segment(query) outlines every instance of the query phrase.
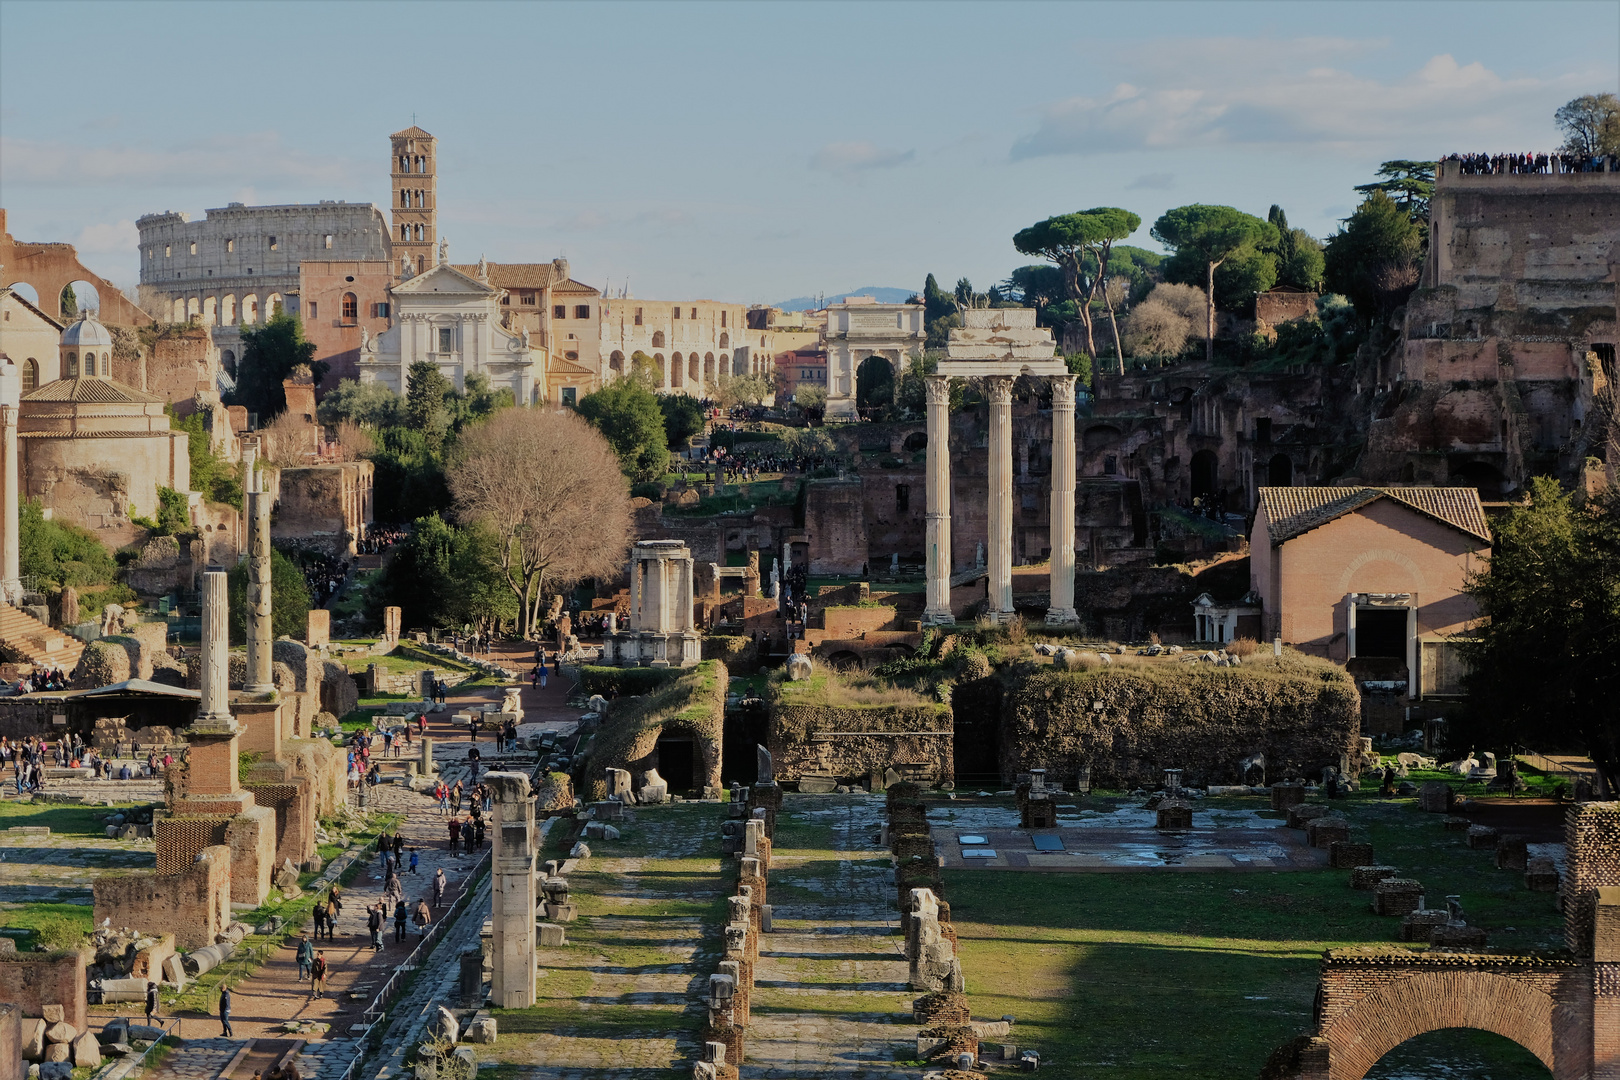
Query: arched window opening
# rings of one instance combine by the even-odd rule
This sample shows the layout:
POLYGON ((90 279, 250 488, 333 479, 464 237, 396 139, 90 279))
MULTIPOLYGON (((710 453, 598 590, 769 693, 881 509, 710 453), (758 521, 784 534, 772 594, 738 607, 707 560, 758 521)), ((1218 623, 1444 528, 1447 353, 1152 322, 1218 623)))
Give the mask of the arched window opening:
POLYGON ((729 347, 729 335, 723 332, 720 336, 719 341, 719 347, 723 349, 729 347))
POLYGON ((624 358, 622 352, 615 350, 610 357, 609 366, 610 370, 616 373, 622 373, 624 366, 624 358))
POLYGON ((64 355, 64 378, 77 378, 79 373, 79 363, 77 353, 71 350, 64 355))
POLYGON ((344 293, 342 297, 341 306, 342 320, 347 324, 353 324, 358 318, 358 303, 356 295, 352 293, 344 293))
POLYGON ((653 333, 651 347, 658 348, 665 346, 665 337, 663 331, 659 330, 653 333))
POLYGON ((29 358, 24 361, 21 372, 22 382, 22 392, 27 392, 37 388, 39 384, 39 366, 37 360, 33 358, 29 358))

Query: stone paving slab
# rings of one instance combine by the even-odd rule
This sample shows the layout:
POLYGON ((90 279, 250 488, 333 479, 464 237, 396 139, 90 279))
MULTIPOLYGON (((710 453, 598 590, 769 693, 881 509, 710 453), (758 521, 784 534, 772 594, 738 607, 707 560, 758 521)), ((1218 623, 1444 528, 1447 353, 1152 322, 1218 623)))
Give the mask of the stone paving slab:
POLYGON ((749 1080, 783 1080, 802 1077, 847 1077, 851 1080, 915 1080, 915 1072, 897 1063, 914 1056, 915 1048, 907 965, 901 952, 897 913, 890 909, 893 870, 888 854, 872 843, 884 815, 882 798, 789 796, 784 809, 800 819, 833 827, 832 851, 783 850, 773 856, 770 884, 774 932, 763 936, 741 1075, 749 1080))

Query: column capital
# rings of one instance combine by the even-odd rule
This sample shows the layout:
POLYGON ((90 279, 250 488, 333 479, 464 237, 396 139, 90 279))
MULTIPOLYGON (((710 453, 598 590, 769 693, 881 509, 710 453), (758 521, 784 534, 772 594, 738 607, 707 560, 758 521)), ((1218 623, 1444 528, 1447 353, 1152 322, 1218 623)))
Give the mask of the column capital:
POLYGON ((929 375, 925 377, 926 401, 928 405, 949 405, 949 376, 937 375, 929 375))
POLYGON ((1013 376, 993 376, 985 378, 990 404, 997 406, 1010 406, 1012 393, 1013 376))
POLYGON ((1073 410, 1076 398, 1076 376, 1072 375, 1049 377, 1054 409, 1063 408, 1073 410))

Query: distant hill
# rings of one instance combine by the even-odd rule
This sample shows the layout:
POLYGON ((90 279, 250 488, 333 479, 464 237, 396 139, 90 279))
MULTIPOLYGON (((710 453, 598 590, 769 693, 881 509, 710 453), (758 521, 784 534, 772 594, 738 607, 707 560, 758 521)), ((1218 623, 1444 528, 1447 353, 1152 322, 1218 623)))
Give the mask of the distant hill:
MULTIPOLYGON (((844 293, 825 297, 826 304, 841 302, 852 296, 871 296, 881 303, 902 303, 918 293, 918 290, 888 287, 866 286, 844 293)), ((818 298, 811 296, 802 296, 779 302, 772 305, 784 311, 798 311, 813 310, 819 307, 818 298)))

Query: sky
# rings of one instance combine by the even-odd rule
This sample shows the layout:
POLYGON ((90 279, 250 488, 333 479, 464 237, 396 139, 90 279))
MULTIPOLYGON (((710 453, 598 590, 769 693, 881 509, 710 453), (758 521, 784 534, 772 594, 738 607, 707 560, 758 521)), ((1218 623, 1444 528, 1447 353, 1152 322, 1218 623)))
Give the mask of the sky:
POLYGON ((0 0, 0 201, 19 240, 74 242, 87 266, 127 288, 138 278, 136 217, 152 212, 338 199, 389 205, 388 134, 416 123, 439 138, 439 228, 454 261, 535 262, 566 256, 576 279, 637 297, 763 302, 871 285, 919 288, 930 271, 947 287, 965 275, 982 291, 1028 261, 1011 246, 1016 230, 1051 215, 1108 204, 1134 210, 1145 222, 1130 242, 1157 249, 1148 228, 1164 209, 1193 202, 1228 204, 1261 216, 1277 202, 1295 226, 1328 236, 1383 160, 1553 148, 1553 110, 1578 94, 1620 90, 1620 0, 1582 2, 990 3, 525 3, 169 3, 0 0))

